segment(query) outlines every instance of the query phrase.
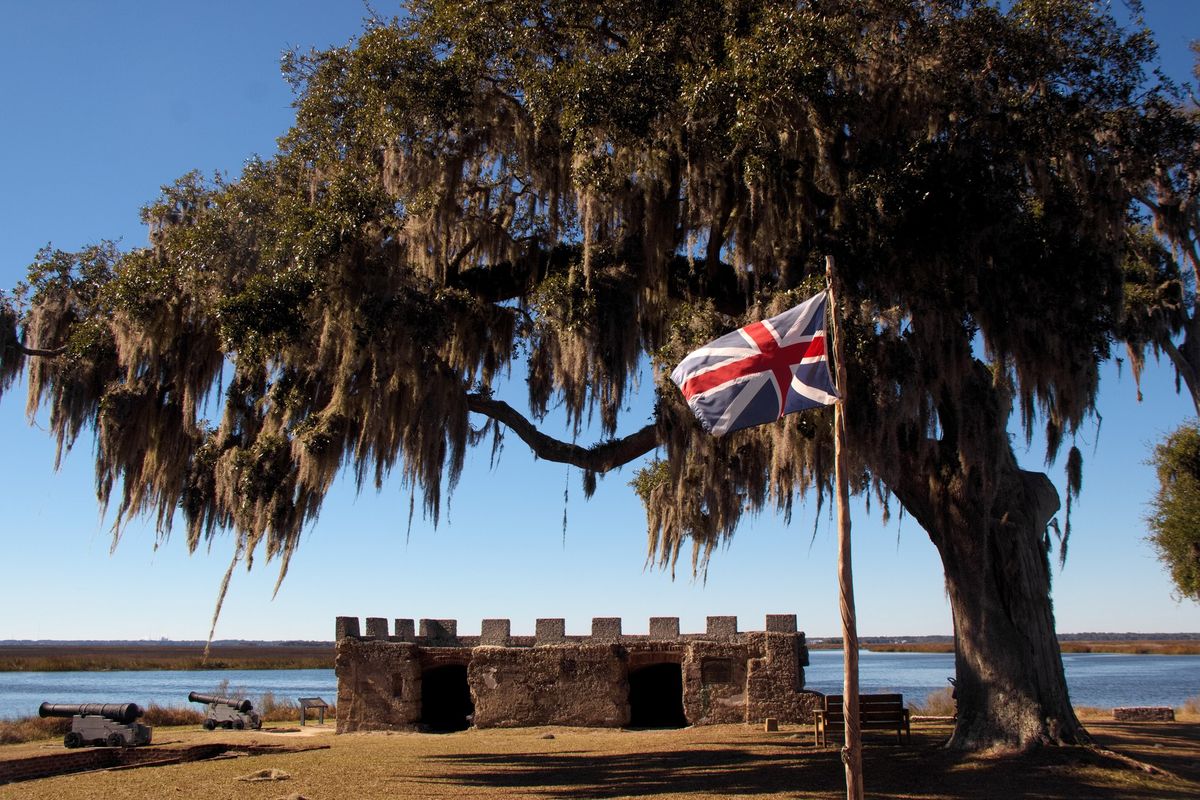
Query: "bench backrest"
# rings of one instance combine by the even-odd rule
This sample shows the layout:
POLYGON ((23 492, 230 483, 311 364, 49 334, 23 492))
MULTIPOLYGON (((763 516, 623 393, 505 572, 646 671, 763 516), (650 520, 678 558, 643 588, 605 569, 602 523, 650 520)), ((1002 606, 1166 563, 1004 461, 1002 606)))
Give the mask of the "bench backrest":
MULTIPOLYGON (((859 712, 861 717, 869 717, 876 714, 893 715, 903 711, 903 694, 867 694, 859 696, 859 712)), ((825 708, 827 712, 840 715, 844 709, 844 698, 842 694, 825 696, 825 708)))

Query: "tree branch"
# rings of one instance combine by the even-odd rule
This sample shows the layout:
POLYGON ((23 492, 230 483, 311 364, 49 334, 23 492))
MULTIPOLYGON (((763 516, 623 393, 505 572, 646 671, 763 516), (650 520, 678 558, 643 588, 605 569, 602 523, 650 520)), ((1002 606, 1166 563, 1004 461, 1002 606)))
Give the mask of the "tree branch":
MULTIPOLYGON (((549 274, 569 272, 572 262, 581 258, 581 249, 573 246, 560 246, 549 250, 534 250, 527 258, 487 265, 471 267, 449 277, 448 285, 471 293, 482 300, 490 302, 502 302, 525 296, 532 282, 549 274)), ((668 266, 671 276, 668 292, 672 298, 707 297, 712 299, 717 310, 732 317, 745 313, 748 303, 747 293, 740 287, 736 270, 732 265, 722 261, 710 266, 705 273, 693 273, 690 260, 684 255, 674 255, 668 266)))
POLYGON ((15 341, 10 344, 25 356, 36 357, 54 357, 63 354, 66 350, 66 345, 50 349, 30 348, 18 341, 15 341))
POLYGON ((588 447, 562 441, 542 433, 526 418, 506 402, 495 400, 479 394, 467 394, 468 409, 504 424, 526 443, 538 457, 550 461, 569 464, 589 471, 602 473, 623 465, 655 449, 660 444, 655 424, 648 424, 640 430, 623 438, 610 440, 588 447))
MULTIPOLYGON (((1167 354, 1178 374, 1182 377, 1196 408, 1200 411, 1200 388, 1197 384, 1197 377, 1195 368, 1168 336, 1159 345, 1167 354)), ((1186 335, 1191 333, 1192 324, 1188 324, 1186 335)), ((1184 346, 1188 346, 1188 341, 1185 337, 1184 346)))

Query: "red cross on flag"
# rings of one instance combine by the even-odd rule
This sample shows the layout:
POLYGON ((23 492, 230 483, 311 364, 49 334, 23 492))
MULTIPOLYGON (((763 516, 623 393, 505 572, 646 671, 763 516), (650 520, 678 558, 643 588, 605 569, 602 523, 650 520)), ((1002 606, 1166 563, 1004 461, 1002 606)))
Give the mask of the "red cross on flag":
POLYGON ((704 428, 716 436, 779 419, 786 414, 836 402, 839 398, 830 378, 825 343, 825 323, 826 293, 823 292, 779 315, 751 324, 718 338, 686 356, 671 375, 704 428))

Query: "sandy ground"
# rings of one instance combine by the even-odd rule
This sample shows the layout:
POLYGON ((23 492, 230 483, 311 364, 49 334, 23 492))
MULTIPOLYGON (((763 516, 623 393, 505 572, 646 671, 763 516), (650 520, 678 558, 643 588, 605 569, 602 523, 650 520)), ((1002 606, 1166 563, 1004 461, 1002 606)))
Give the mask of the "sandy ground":
MULTIPOLYGON (((815 748, 809 727, 796 726, 769 733, 747 726, 729 725, 658 731, 567 728, 534 728, 474 731, 440 735, 397 733, 334 735, 331 726, 309 726, 291 733, 156 729, 155 746, 181 747, 202 742, 223 741, 237 747, 268 744, 329 747, 301 752, 242 755, 184 764, 76 774, 0 786, 0 797, 13 800, 120 800, 124 798, 235 798, 242 800, 358 798, 757 798, 844 798, 842 767, 837 750, 815 748), (251 782, 238 779, 264 772, 283 779, 251 782)), ((1156 767, 1152 774, 1083 748, 1049 748, 1030 757, 957 757, 938 748, 950 729, 943 724, 915 725, 912 743, 899 747, 888 734, 868 734, 863 768, 868 797, 922 800, 949 798, 1029 798, 1193 800, 1200 796, 1200 722, 1127 724, 1088 722, 1099 745, 1156 767)), ((0 759, 63 751, 59 743, 45 742, 0 747, 0 759)))

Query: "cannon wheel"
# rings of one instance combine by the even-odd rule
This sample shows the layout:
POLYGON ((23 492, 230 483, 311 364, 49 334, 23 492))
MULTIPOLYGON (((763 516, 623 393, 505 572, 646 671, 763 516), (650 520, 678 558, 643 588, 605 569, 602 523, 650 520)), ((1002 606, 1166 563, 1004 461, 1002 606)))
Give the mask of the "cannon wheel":
POLYGON ((206 719, 203 724, 203 728, 210 731, 216 728, 216 722, 212 719, 206 719))
POLYGON ((81 734, 74 731, 69 731, 64 737, 64 746, 71 749, 80 747, 83 743, 83 738, 81 734))
POLYGON ((125 747, 125 738, 120 733, 112 732, 107 736, 106 741, 107 746, 112 747, 125 747))
POLYGON ((233 723, 233 727, 238 730, 242 730, 245 726, 243 721, 239 719, 233 723))

